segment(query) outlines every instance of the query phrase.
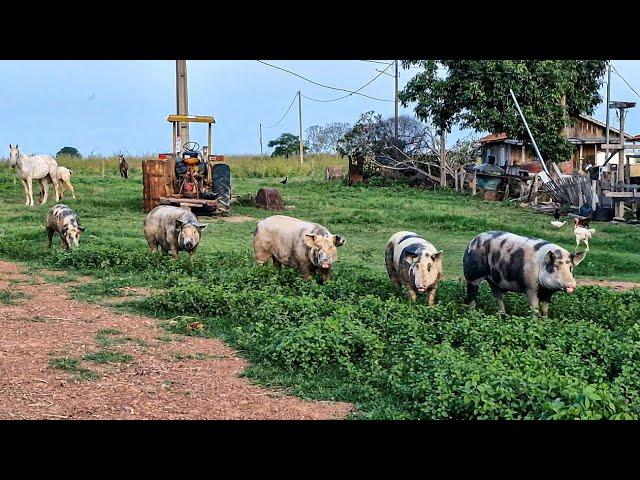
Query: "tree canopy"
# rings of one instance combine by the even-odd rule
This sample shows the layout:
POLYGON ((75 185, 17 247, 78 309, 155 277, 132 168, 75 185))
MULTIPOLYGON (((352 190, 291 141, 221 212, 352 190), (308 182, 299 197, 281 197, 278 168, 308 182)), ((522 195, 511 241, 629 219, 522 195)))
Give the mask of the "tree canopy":
MULTIPOLYGON (((288 159, 290 155, 294 154, 299 151, 299 137, 290 133, 283 133, 277 139, 269 141, 268 145, 269 149, 275 147, 271 155, 273 157, 279 156, 283 156, 288 159)), ((304 149, 306 152, 307 148, 305 145, 304 149)))
POLYGON ((57 152, 56 157, 59 157, 63 155, 75 157, 83 157, 80 153, 76 148, 67 146, 62 148, 57 152))
POLYGON ((545 160, 564 161, 572 154, 572 146, 562 134, 563 129, 572 124, 572 118, 580 114, 591 114, 602 99, 598 93, 606 67, 606 62, 599 60, 494 60, 469 60, 423 61, 410 60, 402 62, 404 67, 417 66, 423 70, 413 77, 398 96, 404 106, 416 101, 415 112, 417 117, 424 121, 429 121, 440 131, 450 132, 454 125, 478 131, 505 132, 509 137, 529 142, 529 138, 509 92, 512 88, 538 145, 545 160))

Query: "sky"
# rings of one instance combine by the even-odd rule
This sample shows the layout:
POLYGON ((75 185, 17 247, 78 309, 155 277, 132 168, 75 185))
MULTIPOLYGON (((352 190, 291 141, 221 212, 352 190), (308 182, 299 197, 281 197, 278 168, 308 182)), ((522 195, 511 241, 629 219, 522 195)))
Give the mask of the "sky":
MULTIPOLYGON (((175 60, 150 61, 87 61, 0 61, 0 102, 4 114, 0 136, 4 146, 0 156, 7 157, 9 143, 18 144, 24 152, 54 154, 64 146, 77 147, 83 155, 104 154, 141 155, 171 151, 171 125, 166 120, 167 115, 175 112, 175 60)), ((298 117, 297 100, 279 125, 266 129, 280 120, 298 90, 305 96, 320 99, 333 99, 347 93, 321 87, 256 61, 187 61, 189 113, 193 115, 211 115, 215 116, 213 152, 222 155, 259 153, 259 124, 263 123, 263 143, 267 154, 266 144, 284 132, 298 133, 298 117)), ((318 83, 350 90, 358 89, 387 67, 383 64, 358 60, 264 61, 290 70, 318 83)), ((343 100, 325 103, 302 99, 303 128, 335 122, 354 123, 362 112, 373 110, 386 116, 394 115, 394 103, 353 95, 343 100)), ((629 110, 625 130, 635 134, 640 133, 640 97, 616 74, 612 73, 611 100, 639 101, 638 108, 629 110)), ((390 101, 394 99, 394 78, 383 74, 360 92, 390 101)), ((613 61, 614 68, 640 94, 640 61, 613 61)), ((191 124, 191 139, 206 145, 206 124, 191 124)), ((400 70, 399 89, 403 87, 417 70, 400 70)), ((602 103, 593 115, 604 122, 606 109, 602 103)), ((448 143, 468 133, 455 130, 448 138, 448 143)), ((413 114, 413 109, 400 107, 400 114, 413 114)), ((615 113, 610 121, 617 127, 615 113)), ((393 66, 386 71, 393 74, 393 66)))

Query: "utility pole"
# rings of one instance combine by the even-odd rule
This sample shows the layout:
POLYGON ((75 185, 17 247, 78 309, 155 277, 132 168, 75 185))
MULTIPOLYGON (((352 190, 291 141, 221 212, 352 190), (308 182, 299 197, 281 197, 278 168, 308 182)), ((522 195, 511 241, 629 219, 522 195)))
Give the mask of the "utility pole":
POLYGON ((262 125, 260 122, 259 127, 259 133, 260 149, 260 153, 261 159, 263 156, 263 149, 262 130, 262 125))
POLYGON ((446 170, 446 145, 445 147, 446 135, 443 128, 440 138, 440 183, 441 187, 446 187, 447 183, 446 170))
POLYGON ((396 141, 398 138, 398 60, 395 60, 395 135, 396 141))
MULTIPOLYGON (((177 112, 178 115, 188 115, 188 104, 187 81, 187 75, 186 60, 176 60, 176 90, 177 112)), ((188 123, 180 122, 178 126, 178 134, 181 139, 181 146, 189 142, 189 127, 188 123)))
MULTIPOLYGON (((606 113, 605 151, 605 165, 609 158, 609 148, 610 118, 610 95, 611 73, 611 59, 608 63, 607 86, 606 113)), ((602 205, 602 195, 600 186, 602 179, 602 169, 597 166, 597 158, 594 167, 598 169, 598 182, 592 181, 592 189, 598 193, 598 202, 602 205)))
POLYGON ((302 92, 298 91, 299 109, 299 134, 300 156, 300 162, 302 165, 304 161, 304 157, 303 150, 304 152, 303 141, 302 120, 301 97, 301 93, 302 92))

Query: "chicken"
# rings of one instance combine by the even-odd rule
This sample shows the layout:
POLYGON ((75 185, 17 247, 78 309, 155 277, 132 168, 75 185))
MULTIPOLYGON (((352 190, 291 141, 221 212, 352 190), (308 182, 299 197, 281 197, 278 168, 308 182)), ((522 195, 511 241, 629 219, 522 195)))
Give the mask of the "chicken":
POLYGON ((550 221, 551 225, 557 228, 559 228, 565 225, 566 223, 566 221, 561 222, 559 221, 550 221))
POLYGON ((588 241, 596 231, 595 229, 589 229, 581 226, 579 219, 575 219, 575 225, 574 232, 576 239, 576 246, 578 246, 581 242, 585 244, 586 248, 589 249, 588 241))

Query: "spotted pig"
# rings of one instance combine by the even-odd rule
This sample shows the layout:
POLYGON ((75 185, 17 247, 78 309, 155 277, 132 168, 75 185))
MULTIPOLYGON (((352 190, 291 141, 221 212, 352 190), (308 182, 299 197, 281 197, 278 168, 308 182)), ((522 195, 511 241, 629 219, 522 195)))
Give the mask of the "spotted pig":
POLYGON ((52 240, 55 233, 58 233, 61 239, 61 246, 66 251, 78 246, 81 234, 85 231, 85 227, 81 226, 76 212, 66 205, 62 204, 55 204, 48 212, 46 219, 46 229, 48 237, 48 247, 52 247, 52 240))
POLYGON ((253 236, 253 244, 255 261, 262 266, 271 258, 275 266, 279 271, 282 265, 297 268, 305 280, 309 280, 314 272, 320 274, 319 283, 324 283, 330 278, 331 268, 337 257, 337 248, 345 244, 345 238, 339 235, 333 235, 324 227, 316 223, 308 222, 281 215, 274 215, 257 223, 253 236))
POLYGON ((418 293, 428 293, 428 303, 432 306, 435 302, 435 296, 438 284, 442 277, 442 250, 438 250, 430 243, 415 232, 401 231, 391 236, 385 249, 385 260, 388 274, 393 284, 399 289, 404 286, 410 301, 414 302, 418 293))
POLYGON ((505 292, 520 292, 526 295, 534 316, 538 315, 541 309, 543 316, 548 315, 549 303, 553 294, 558 291, 573 292, 576 287, 576 282, 573 276, 573 268, 584 259, 586 252, 570 253, 562 247, 543 240, 519 236, 514 234, 500 231, 492 231, 479 234, 468 245, 463 258, 463 269, 467 284, 467 303, 474 307, 479 285, 484 279, 488 282, 497 301, 499 313, 505 313, 503 298, 505 292))
POLYGON ((208 224, 200 224, 193 213, 184 209, 172 206, 161 205, 150 211, 144 222, 144 233, 151 251, 156 252, 159 246, 166 255, 170 250, 174 259, 178 258, 179 251, 188 251, 190 256, 194 255, 199 244, 201 232, 206 228, 208 224))

